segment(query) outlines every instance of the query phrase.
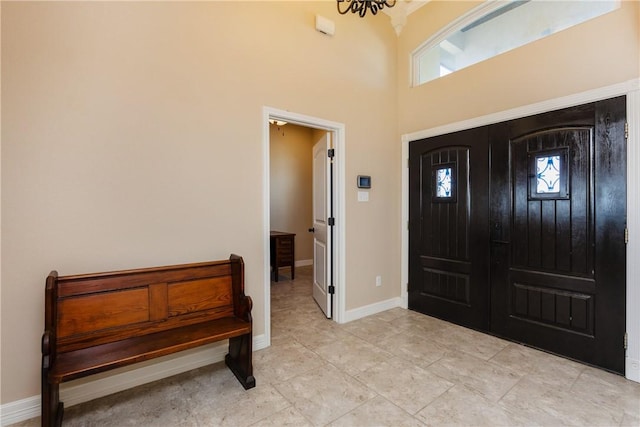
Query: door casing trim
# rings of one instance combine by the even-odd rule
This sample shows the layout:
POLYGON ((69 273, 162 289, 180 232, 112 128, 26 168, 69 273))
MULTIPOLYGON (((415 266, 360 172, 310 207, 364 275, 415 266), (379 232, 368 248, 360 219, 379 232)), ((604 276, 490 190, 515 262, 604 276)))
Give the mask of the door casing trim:
POLYGON ((345 125, 341 123, 270 107, 264 105, 262 114, 263 128, 263 179, 263 216, 264 292, 265 298, 264 311, 265 338, 269 346, 271 341, 270 313, 271 309, 270 293, 270 273, 269 269, 270 261, 269 235, 270 227, 270 178, 269 174, 270 166, 270 144, 269 119, 283 120, 289 123, 332 132, 332 143, 335 150, 334 165, 334 215, 336 219, 334 231, 334 248, 333 257, 335 293, 333 319, 338 323, 346 323, 346 293, 345 286, 346 280, 345 247, 346 225, 345 178, 345 125))
POLYGON ((409 142, 467 129, 501 122, 623 95, 627 95, 627 121, 629 125, 629 133, 627 141, 627 226, 629 230, 629 242, 627 246, 626 295, 626 329, 628 336, 628 344, 625 361, 625 377, 640 383, 640 311, 634 309, 640 306, 640 265, 631 261, 640 259, 640 78, 624 82, 570 95, 474 118, 402 135, 401 139, 402 147, 401 163, 402 167, 401 243, 401 291, 402 307, 408 308, 408 244, 409 240, 408 223, 409 182, 408 175, 409 142))

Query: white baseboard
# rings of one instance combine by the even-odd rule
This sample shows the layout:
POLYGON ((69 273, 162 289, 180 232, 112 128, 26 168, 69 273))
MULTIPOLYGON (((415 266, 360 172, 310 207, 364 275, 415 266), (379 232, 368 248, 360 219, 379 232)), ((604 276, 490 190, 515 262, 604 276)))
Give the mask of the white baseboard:
MULTIPOLYGON (((93 380, 83 379, 61 385, 60 398, 67 407, 102 397, 124 390, 224 360, 229 345, 225 342, 202 347, 191 351, 184 355, 132 370, 118 369, 119 373, 93 380)), ((0 406, 0 425, 5 426, 39 416, 41 411, 40 394, 0 406)), ((253 350, 256 351, 268 347, 265 334, 253 337, 253 350)))
POLYGON ((404 291, 406 292, 403 292, 401 299, 402 300, 401 305, 402 308, 408 309, 408 292, 404 291))
POLYGON ((399 296, 391 299, 372 304, 355 309, 346 311, 345 316, 344 323, 359 319, 364 317, 382 312, 393 308, 402 306, 402 300, 399 296))
POLYGON ((640 360, 636 360, 628 357, 625 360, 625 377, 630 380, 637 382, 640 382, 640 360))
POLYGON ((305 260, 299 260, 295 261, 295 267, 298 267, 309 266, 313 265, 313 260, 311 259, 307 259, 305 260))
POLYGON ((1 415, 0 422, 0 426, 6 426, 39 416, 40 414, 40 396, 38 395, 12 402, 2 405, 0 411, 1 415))

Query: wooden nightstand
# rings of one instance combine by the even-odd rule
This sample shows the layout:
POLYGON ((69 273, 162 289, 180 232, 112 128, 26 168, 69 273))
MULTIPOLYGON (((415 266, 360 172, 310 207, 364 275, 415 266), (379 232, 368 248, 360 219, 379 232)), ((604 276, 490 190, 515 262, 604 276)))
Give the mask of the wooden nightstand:
POLYGON ((274 271, 275 281, 278 282, 278 269, 281 267, 291 267, 291 280, 294 280, 295 276, 295 235, 296 234, 276 231, 270 231, 270 258, 272 270, 274 271))

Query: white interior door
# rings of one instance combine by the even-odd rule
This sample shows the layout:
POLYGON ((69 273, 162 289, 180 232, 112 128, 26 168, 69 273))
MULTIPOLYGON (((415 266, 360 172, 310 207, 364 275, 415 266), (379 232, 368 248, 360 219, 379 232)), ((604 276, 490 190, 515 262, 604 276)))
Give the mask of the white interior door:
POLYGON ((314 249, 313 262, 313 297, 328 318, 332 318, 332 293, 329 289, 332 271, 331 266, 332 261, 331 250, 331 244, 332 235, 329 223, 332 193, 331 188, 330 164, 331 160, 327 154, 330 147, 330 133, 328 132, 313 146, 313 230, 314 234, 313 245, 314 249))

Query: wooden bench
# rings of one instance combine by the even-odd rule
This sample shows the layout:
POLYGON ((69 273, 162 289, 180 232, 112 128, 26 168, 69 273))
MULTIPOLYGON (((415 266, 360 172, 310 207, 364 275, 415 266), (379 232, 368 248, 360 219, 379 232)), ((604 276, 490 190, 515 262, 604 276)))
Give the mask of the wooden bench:
POLYGON ((246 390, 255 386, 252 363, 252 299, 244 294, 244 267, 242 258, 232 254, 229 260, 102 273, 59 277, 55 270, 47 277, 45 296, 45 329, 42 340, 42 426, 61 425, 64 407, 59 398, 60 383, 222 340, 229 339, 229 351, 225 358, 226 364, 246 390))

